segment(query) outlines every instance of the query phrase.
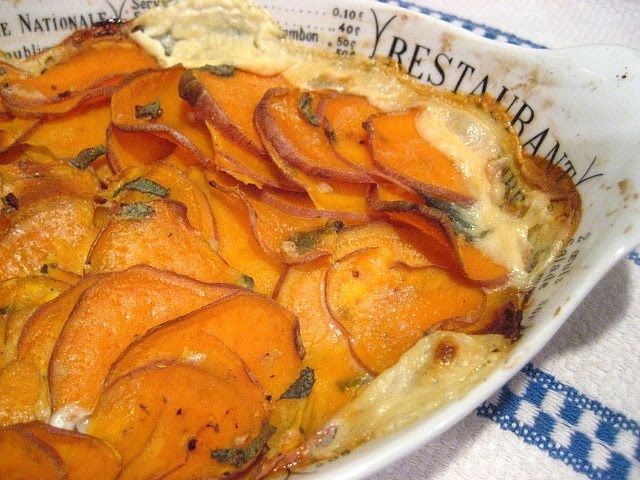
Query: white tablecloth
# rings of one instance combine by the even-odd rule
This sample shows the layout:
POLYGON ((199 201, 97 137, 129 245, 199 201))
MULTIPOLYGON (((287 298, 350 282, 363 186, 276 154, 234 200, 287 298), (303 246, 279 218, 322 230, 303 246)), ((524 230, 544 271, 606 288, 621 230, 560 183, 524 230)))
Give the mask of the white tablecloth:
MULTIPOLYGON (((451 430, 402 461, 374 475, 373 480, 428 479, 582 479, 640 479, 640 320, 640 247, 613 268, 589 295, 552 341, 529 365, 495 396, 451 430)), ((420 11, 471 30, 479 35, 532 47, 557 48, 588 44, 608 43, 640 48, 640 2, 636 0, 610 1, 585 0, 569 2, 562 0, 496 0, 479 2, 474 0, 412 0, 408 1, 385 2, 420 11)))

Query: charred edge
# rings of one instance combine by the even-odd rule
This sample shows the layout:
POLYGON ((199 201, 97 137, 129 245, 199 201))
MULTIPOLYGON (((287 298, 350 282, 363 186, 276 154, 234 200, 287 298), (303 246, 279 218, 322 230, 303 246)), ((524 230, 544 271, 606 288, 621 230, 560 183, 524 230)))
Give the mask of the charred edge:
POLYGON ((522 322, 523 316, 522 311, 513 304, 509 304, 498 314, 496 320, 481 333, 492 334, 499 334, 507 338, 511 341, 516 341, 522 336, 522 322))

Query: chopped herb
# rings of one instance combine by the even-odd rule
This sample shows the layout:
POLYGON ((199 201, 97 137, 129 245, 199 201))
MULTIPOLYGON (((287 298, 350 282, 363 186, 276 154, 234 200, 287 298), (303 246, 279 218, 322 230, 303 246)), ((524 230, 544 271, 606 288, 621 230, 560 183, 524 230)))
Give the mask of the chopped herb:
POLYGON ((226 78, 234 76, 235 72, 235 67, 231 65, 210 65, 208 64, 201 67, 200 66, 200 70, 206 71, 214 74, 220 77, 224 77, 226 78))
POLYGON ((369 374, 363 374, 343 381, 339 383, 339 387, 342 391, 346 391, 360 388, 366 385, 372 381, 373 377, 369 374))
POLYGON ((61 100, 66 99, 71 97, 72 93, 70 90, 66 90, 57 94, 56 97, 57 100, 61 100))
POLYGON ((251 290, 253 289, 255 285, 255 281, 254 280, 251 276, 244 274, 242 274, 242 276, 240 280, 240 285, 247 289, 251 290))
POLYGON ((319 120, 313 112, 312 107, 313 98, 309 92, 303 92, 298 102, 298 109, 308 122, 317 127, 320 123, 319 120))
POLYGON ((45 274, 45 275, 48 274, 49 266, 47 264, 43 264, 40 269, 40 273, 45 274))
POLYGON ((334 129, 327 123, 324 128, 324 131, 327 138, 331 144, 335 144, 336 142, 336 134, 334 129))
POLYGON ((143 193, 147 193, 163 197, 168 196, 170 191, 166 188, 151 180, 141 177, 139 177, 122 185, 114 192, 113 196, 115 197, 126 190, 134 190, 143 193))
POLYGON ((263 450, 269 439, 277 429, 269 424, 265 424, 256 438, 244 449, 217 449, 210 452, 211 459, 223 463, 229 464, 237 468, 238 468, 252 460, 263 450))
POLYGON ((8 207, 13 210, 17 210, 19 207, 19 201, 16 195, 11 192, 3 197, 2 198, 2 204, 8 207))
POLYGON ((343 222, 338 220, 329 223, 324 227, 308 232, 298 232, 291 237, 291 240, 299 253, 305 253, 309 251, 319 244, 323 236, 331 233, 335 233, 345 226, 343 222))
POLYGON ((154 213, 155 209, 150 205, 144 203, 136 202, 137 203, 126 204, 122 206, 118 216, 128 219, 143 219, 148 217, 154 213))
POLYGON ((8 315, 10 310, 8 306, 3 306, 5 307, 0 307, 0 314, 2 315, 8 315))
POLYGON ((420 195, 428 206, 441 211, 448 217, 455 232, 455 233, 463 235, 468 242, 472 242, 476 239, 482 238, 487 235, 490 231, 484 231, 478 232, 476 227, 469 218, 468 213, 464 208, 452 202, 430 196, 422 192, 420 195))
POLYGON ((194 451, 196 448, 197 443, 197 439, 196 438, 192 438, 188 440, 187 445, 187 450, 190 451, 194 451))
POLYGON ((315 374, 314 370, 306 366, 301 372, 299 378, 281 395, 280 399, 297 399, 306 398, 310 393, 315 382, 315 374))
POLYGON ((91 147, 83 150, 78 154, 76 158, 70 161, 70 164, 74 166, 79 169, 84 170, 93 162, 98 158, 106 153, 106 148, 103 144, 95 147, 91 147))
POLYGON ((3 75, 7 73, 6 69, 4 67, 0 66, 0 75, 3 75))
POLYGON ((138 119, 154 119, 160 117, 162 114, 162 110, 161 105, 159 99, 152 102, 145 105, 135 105, 135 117, 138 119))

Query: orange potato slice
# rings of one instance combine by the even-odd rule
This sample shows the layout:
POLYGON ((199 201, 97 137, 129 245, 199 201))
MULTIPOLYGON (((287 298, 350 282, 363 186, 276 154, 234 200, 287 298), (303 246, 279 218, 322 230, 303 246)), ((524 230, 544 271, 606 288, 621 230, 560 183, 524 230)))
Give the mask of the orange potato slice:
POLYGON ((214 164, 215 150, 206 126, 197 120, 192 107, 178 96, 178 85, 184 70, 181 66, 168 69, 152 71, 139 75, 126 83, 111 98, 112 123, 119 129, 130 132, 141 132, 154 134, 185 148, 195 155, 203 166, 214 164))
MULTIPOLYGON (((246 375, 242 378, 226 375, 226 364, 219 365, 219 373, 215 374, 208 368, 182 363, 165 363, 160 365, 152 364, 133 371, 106 387, 90 420, 87 432, 110 443, 122 454, 123 470, 120 479, 156 478, 176 468, 189 468, 191 454, 209 457, 204 475, 211 477, 228 475, 244 468, 251 459, 236 462, 237 456, 224 455, 249 444, 259 435, 268 412, 261 388, 246 375)), ((203 467, 200 462, 196 458, 197 467, 203 467)))
POLYGON ((357 250, 335 262, 327 271, 326 282, 327 305, 334 318, 341 323, 351 338, 353 350, 360 360, 377 374, 397 362, 400 356, 428 331, 446 320, 471 317, 478 318, 485 304, 485 293, 480 289, 450 275, 446 270, 436 267, 413 268, 399 262, 391 250, 382 248, 367 248, 357 250))
POLYGON ((0 370, 0 426, 4 426, 22 422, 37 420, 47 421, 50 417, 49 394, 46 383, 42 378, 36 365, 28 361, 16 359, 9 363, 0 370))
POLYGON ((82 294, 61 332, 54 348, 49 365, 49 383, 51 394, 52 408, 54 412, 67 405, 75 404, 91 412, 99 395, 102 383, 112 363, 131 342, 151 328, 162 323, 192 311, 241 289, 228 284, 210 284, 199 282, 191 278, 145 266, 137 266, 123 271, 104 276, 82 294))
POLYGON ((183 204, 186 209, 187 221, 209 241, 216 241, 216 227, 214 217, 204 191, 188 175, 172 165, 161 163, 155 163, 147 166, 132 167, 123 171, 114 179, 109 191, 112 197, 123 203, 129 203, 151 201, 158 198, 167 198, 183 204))
POLYGON ((91 199, 97 194, 100 188, 98 181, 94 173, 89 169, 81 170, 67 163, 56 162, 38 163, 28 159, 23 159, 10 164, 0 165, 0 191, 4 196, 10 193, 16 197, 20 207, 32 201, 59 194, 76 196, 91 199))
POLYGON ((284 263, 296 263, 312 259, 328 253, 334 249, 337 233, 343 225, 341 221, 324 218, 320 216, 313 217, 296 215, 289 211, 283 211, 268 203, 261 201, 260 194, 245 188, 243 193, 237 192, 239 196, 247 206, 253 234, 264 251, 274 258, 284 263))
POLYGON ((31 203, 17 210, 11 218, 11 224, 0 237, 0 281, 11 277, 32 275, 39 273, 44 264, 53 264, 64 271, 81 274, 84 269, 85 259, 99 230, 93 225, 94 213, 93 200, 71 196, 55 195, 31 203))
POLYGON ((66 479, 71 480, 84 480, 94 477, 96 472, 100 472, 100 478, 107 480, 114 480, 118 477, 121 468, 120 455, 108 444, 96 438, 74 431, 60 429, 39 421, 15 425, 16 429, 29 434, 53 448, 62 460, 66 469, 66 479))
POLYGON ((216 74, 206 69, 185 71, 180 82, 180 96, 190 104, 206 124, 217 150, 216 167, 245 183, 251 183, 260 187, 264 185, 287 188, 294 188, 271 161, 264 148, 253 122, 253 113, 265 92, 270 88, 287 86, 286 81, 280 76, 262 76, 235 68, 230 75, 216 74), (237 95, 240 90, 243 94, 237 95))
POLYGON ((296 89, 272 89, 267 92, 255 110, 255 121, 262 135, 263 142, 267 143, 283 162, 313 177, 328 178, 343 181, 362 183, 371 183, 373 179, 361 169, 355 168, 337 155, 333 149, 329 134, 325 131, 316 115, 314 104, 322 97, 321 93, 306 92, 296 89))
POLYGON ((7 117, 9 118, 0 117, 0 153, 4 152, 17 143, 21 142, 24 137, 28 136, 31 131, 40 123, 40 119, 28 118, 7 117))
POLYGON ((301 399, 282 400, 277 402, 270 422, 275 425, 282 425, 280 431, 276 432, 273 442, 280 444, 273 451, 288 450, 293 440, 300 440, 304 433, 316 431, 342 406, 354 398, 360 386, 364 385, 370 377, 368 371, 352 354, 348 336, 340 324, 336 322, 330 315, 325 302, 324 287, 325 275, 332 262, 328 255, 309 262, 290 266, 283 278, 275 297, 278 302, 293 312, 300 321, 300 333, 306 354, 302 365, 313 369, 315 376, 315 382, 309 396, 301 399))
POLYGON ((60 455, 49 445, 28 432, 21 429, 15 425, 0 428, 0 471, 4 477, 14 480, 54 479, 66 479, 67 470, 60 455))
POLYGON ((0 372, 0 423, 4 424, 37 420, 48 421, 51 414, 48 380, 48 371, 49 361, 56 341, 63 326, 81 294, 101 276, 85 277, 80 283, 70 288, 36 309, 28 318, 22 329, 17 345, 15 359, 0 372))
POLYGON ((69 288, 51 300, 37 308, 28 318, 21 332, 17 345, 17 359, 31 362, 37 366, 41 377, 46 382, 49 361, 56 341, 64 325, 82 293, 104 276, 101 275, 83 276, 79 283, 69 288))
MULTIPOLYGON (((157 61, 134 41, 125 38, 115 25, 105 28, 96 27, 93 31, 85 31, 74 34, 58 47, 40 55, 58 56, 58 62, 38 75, 20 78, 10 79, 8 87, 2 90, 2 98, 11 110, 23 115, 50 115, 64 113, 89 100, 108 96, 119 83, 129 74, 138 70, 157 66, 157 61)), ((38 62, 37 57, 30 62, 38 62)))
POLYGON ((363 126, 370 116, 380 112, 379 108, 370 103, 365 97, 359 95, 334 93, 328 95, 319 102, 318 109, 318 114, 325 130, 330 132, 329 138, 332 147, 339 156, 352 165, 359 167, 371 174, 375 175, 372 155, 367 144, 367 132, 363 126))
POLYGON ((186 72, 183 76, 180 92, 181 97, 195 107, 201 117, 217 128, 223 134, 234 142, 249 150, 259 153, 266 153, 254 124, 254 111, 262 99, 265 93, 272 88, 284 88, 289 84, 281 75, 265 76, 235 68, 231 75, 221 75, 204 68, 186 72), (242 95, 237 94, 242 91, 242 95))
POLYGON ((248 207, 234 190, 224 188, 209 184, 201 171, 194 169, 189 171, 189 176, 201 186, 205 192, 214 215, 218 234, 218 253, 229 265, 239 271, 247 272, 254 282, 253 289, 258 292, 270 295, 273 291, 277 282, 285 268, 279 260, 268 255, 259 244, 253 233, 248 207))
POLYGON ((113 213, 109 221, 99 234, 89 253, 87 262, 92 272, 108 272, 120 270, 138 264, 144 264, 190 276, 196 279, 209 282, 226 282, 241 285, 251 285, 251 279, 232 268, 221 258, 210 241, 190 225, 187 218, 185 205, 166 199, 145 203, 126 204, 113 213))
POLYGON ((110 122, 110 108, 108 102, 102 102, 97 105, 84 106, 64 115, 42 121, 21 141, 31 146, 48 150, 56 159, 75 159, 83 150, 104 145, 105 141, 105 134, 110 122))
POLYGON ((449 260, 453 257, 441 250, 440 246, 425 242, 423 234, 418 230, 400 223, 377 221, 345 228, 339 232, 336 244, 336 248, 333 253, 334 260, 348 255, 357 250, 376 248, 382 248, 392 253, 397 260, 411 267, 418 268, 433 266, 449 266, 449 260))
POLYGON ((256 293, 246 292, 227 297, 184 316, 158 326, 130 346, 115 363, 105 383, 107 385, 114 379, 157 358, 180 358, 180 354, 195 358, 193 344, 197 342, 198 335, 209 335, 217 338, 228 348, 240 357, 253 376, 262 386, 269 398, 277 399, 299 377, 304 351, 299 340, 298 321, 290 312, 267 297, 256 293))
POLYGON ((123 170, 130 167, 152 164, 169 155, 175 150, 176 145, 153 134, 142 132, 130 132, 122 131, 112 124, 107 128, 106 137, 107 160, 111 169, 115 174, 119 174, 123 170))
POLYGON ((4 280, 0 285, 0 368, 15 358, 18 340, 29 317, 38 307, 55 298, 70 287, 68 283, 45 276, 34 276, 32 277, 21 277, 4 280))
POLYGON ((375 114, 365 124, 368 134, 368 143, 371 149, 375 166, 384 174, 420 193, 454 202, 465 203, 472 203, 463 175, 457 168, 453 161, 426 141, 420 134, 416 126, 416 119, 422 110, 415 108, 407 111, 375 114))
POLYGON ((374 210, 387 213, 389 217, 417 228, 428 238, 431 245, 437 246, 445 257, 451 258, 447 251, 452 249, 456 261, 448 260, 451 269, 462 271, 465 276, 471 280, 488 287, 498 287, 508 281, 510 272, 507 267, 492 259, 469 241, 463 234, 456 233, 449 217, 441 211, 413 201, 388 201, 370 196, 369 202, 374 210), (458 268, 454 267, 455 262, 459 264, 458 268))

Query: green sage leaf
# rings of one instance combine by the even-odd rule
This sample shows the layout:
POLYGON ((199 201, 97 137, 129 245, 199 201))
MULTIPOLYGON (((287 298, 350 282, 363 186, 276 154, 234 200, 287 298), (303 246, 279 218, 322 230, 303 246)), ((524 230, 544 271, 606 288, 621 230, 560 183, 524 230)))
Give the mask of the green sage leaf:
POLYGON ((138 119, 154 119, 160 117, 162 114, 162 110, 161 105, 159 99, 156 100, 145 105, 135 105, 135 117, 138 119))
POLYGON ((309 367, 305 367, 301 372, 299 378, 281 395, 280 399, 297 399, 306 398, 310 393, 315 382, 315 371, 309 367))
POLYGON ((106 148, 103 144, 95 147, 90 147, 81 151, 76 158, 70 161, 70 164, 79 169, 84 170, 90 166, 95 160, 106 153, 106 148))
POLYGON ((170 190, 151 180, 141 177, 139 177, 122 185, 114 192, 113 196, 116 197, 125 190, 129 190, 152 194, 161 197, 168 197, 170 190))

